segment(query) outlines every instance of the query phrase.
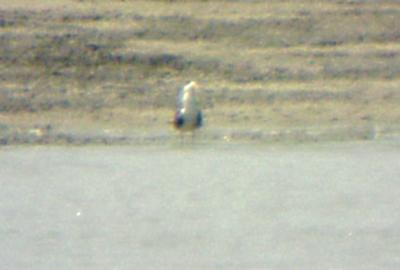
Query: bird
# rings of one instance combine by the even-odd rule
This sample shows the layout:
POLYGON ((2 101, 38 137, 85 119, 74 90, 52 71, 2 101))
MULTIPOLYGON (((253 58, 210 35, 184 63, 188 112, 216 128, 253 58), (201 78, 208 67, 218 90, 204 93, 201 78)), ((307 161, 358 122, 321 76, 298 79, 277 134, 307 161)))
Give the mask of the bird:
POLYGON ((196 81, 191 81, 183 86, 178 92, 176 106, 176 110, 173 122, 174 127, 181 132, 181 139, 184 132, 191 132, 194 137, 195 130, 203 126, 203 117, 201 108, 199 103, 196 98, 195 90, 199 88, 199 86, 196 81))

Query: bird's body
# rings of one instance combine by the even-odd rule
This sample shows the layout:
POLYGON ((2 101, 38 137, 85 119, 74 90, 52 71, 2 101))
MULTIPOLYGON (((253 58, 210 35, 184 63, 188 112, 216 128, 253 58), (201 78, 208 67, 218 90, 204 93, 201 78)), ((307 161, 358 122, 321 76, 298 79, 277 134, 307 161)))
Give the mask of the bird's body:
POLYGON ((183 132, 194 132, 194 130, 201 127, 203 123, 203 118, 200 106, 196 98, 195 89, 199 87, 196 82, 192 81, 179 90, 178 94, 176 107, 176 111, 173 123, 175 128, 183 132))

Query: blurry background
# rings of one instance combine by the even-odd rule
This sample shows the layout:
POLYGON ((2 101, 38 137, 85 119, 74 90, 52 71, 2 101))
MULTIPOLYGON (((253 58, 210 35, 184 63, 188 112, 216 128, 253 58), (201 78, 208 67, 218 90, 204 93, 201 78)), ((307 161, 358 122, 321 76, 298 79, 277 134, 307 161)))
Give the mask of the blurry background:
POLYGON ((197 80, 202 87, 198 94, 204 107, 205 125, 201 135, 205 139, 214 140, 297 141, 322 140, 373 139, 394 134, 400 130, 400 77, 400 4, 396 1, 184 1, 95 1, 57 0, 53 1, 0 0, 0 144, 31 143, 79 143, 102 142, 107 143, 136 140, 163 141, 175 135, 169 122, 173 115, 177 89, 190 80, 197 80))

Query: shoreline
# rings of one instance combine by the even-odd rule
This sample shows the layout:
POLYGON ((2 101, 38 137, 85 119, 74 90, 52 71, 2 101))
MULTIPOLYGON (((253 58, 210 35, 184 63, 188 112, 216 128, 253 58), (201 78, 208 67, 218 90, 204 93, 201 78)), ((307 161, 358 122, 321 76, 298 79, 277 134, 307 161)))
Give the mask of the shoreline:
MULTIPOLYGON (((400 128, 365 126, 360 127, 310 128, 263 130, 255 128, 253 129, 237 129, 221 128, 217 130, 208 128, 196 132, 194 141, 191 134, 183 134, 183 141, 190 144, 195 143, 227 143, 264 144, 309 143, 343 142, 358 141, 375 141, 396 140, 400 139, 400 128)), ((124 133, 107 129, 101 131, 89 132, 67 132, 55 131, 40 127, 26 130, 9 130, 0 134, 0 147, 8 146, 27 145, 75 145, 79 146, 94 145, 147 145, 152 144, 157 145, 165 143, 178 143, 180 140, 179 132, 172 129, 166 130, 158 130, 124 133)))

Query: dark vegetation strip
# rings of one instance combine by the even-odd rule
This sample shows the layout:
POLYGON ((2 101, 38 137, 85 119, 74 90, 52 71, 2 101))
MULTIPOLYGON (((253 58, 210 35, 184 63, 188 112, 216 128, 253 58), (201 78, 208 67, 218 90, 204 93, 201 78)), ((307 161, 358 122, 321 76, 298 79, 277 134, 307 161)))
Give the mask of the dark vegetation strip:
MULTIPOLYGON (((164 107, 171 108, 174 106, 175 89, 168 89, 155 93, 149 88, 147 93, 140 96, 133 95, 126 90, 116 99, 110 99, 110 95, 104 92, 95 96, 91 95, 73 96, 46 97, 36 96, 31 92, 24 95, 13 90, 8 92, 3 89, 0 93, 0 112, 16 113, 19 112, 33 112, 48 111, 54 109, 78 109, 88 111, 93 111, 106 108, 120 107, 123 104, 140 108, 160 108, 164 107)), ((341 92, 317 90, 313 91, 300 89, 287 91, 275 91, 266 89, 262 90, 252 90, 248 89, 231 91, 230 89, 215 90, 211 89, 205 89, 199 95, 206 107, 211 108, 216 104, 271 104, 277 102, 304 102, 308 101, 313 102, 334 101, 353 102, 361 98, 363 93, 356 91, 349 91, 341 92)))
MULTIPOLYGON (((396 57, 400 54, 396 51, 378 52, 362 57, 377 57, 385 59, 385 65, 376 66, 372 65, 368 66, 357 65, 346 68, 325 64, 323 69, 317 72, 311 72, 307 69, 293 70, 284 67, 272 66, 267 70, 259 70, 255 64, 227 63, 220 59, 207 57, 201 58, 166 52, 154 53, 131 52, 127 53, 116 53, 122 40, 115 40, 110 36, 104 33, 94 33, 82 31, 84 33, 47 34, 37 35, 32 38, 28 36, 11 36, 1 35, 0 39, 4 45, 0 47, 0 59, 2 63, 39 65, 54 71, 53 75, 57 75, 57 69, 78 66, 84 68, 104 66, 112 64, 119 65, 122 70, 121 64, 154 69, 166 67, 176 71, 191 70, 206 73, 219 74, 220 77, 238 82, 243 82, 273 80, 295 80, 306 81, 318 78, 359 78, 374 77, 394 78, 400 75, 400 66, 396 57)), ((310 52, 309 54, 294 52, 293 55, 310 59, 311 58, 332 57, 329 53, 310 52)), ((339 53, 341 58, 346 58, 339 53)))
MULTIPOLYGON (((322 13, 301 11, 295 18, 275 19, 264 18, 260 19, 243 19, 236 21, 221 19, 202 19, 185 16, 144 17, 137 14, 116 12, 91 14, 65 12, 60 14, 56 12, 44 11, 35 12, 31 11, 2 11, 2 18, 0 22, 0 27, 6 27, 22 25, 28 28, 40 26, 49 27, 49 22, 65 25, 77 23, 92 22, 108 20, 121 21, 121 25, 129 20, 134 21, 142 27, 138 30, 130 30, 127 34, 143 39, 192 40, 202 40, 215 41, 224 39, 251 47, 274 47, 304 45, 333 46, 346 43, 373 42, 396 42, 400 40, 400 9, 388 10, 374 10, 355 8, 350 10, 322 13), (334 27, 333 21, 339 22, 346 20, 350 20, 351 27, 338 31, 334 27), (375 25, 382 29, 377 32, 368 25, 375 25), (362 27, 363 31, 348 31, 362 27), (332 29, 325 29, 328 24, 332 29), (320 35, 322 31, 325 31, 324 35, 320 35)), ((346 27, 340 25, 337 27, 346 27)))

